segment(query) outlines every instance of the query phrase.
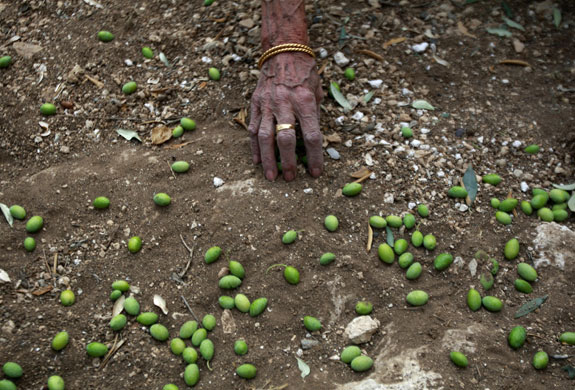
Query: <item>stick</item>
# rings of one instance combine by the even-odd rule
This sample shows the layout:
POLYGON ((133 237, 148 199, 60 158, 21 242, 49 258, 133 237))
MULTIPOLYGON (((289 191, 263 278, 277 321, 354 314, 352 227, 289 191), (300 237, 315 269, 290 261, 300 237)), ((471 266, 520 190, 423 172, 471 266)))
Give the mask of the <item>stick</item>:
POLYGON ((380 55, 370 50, 364 49, 359 49, 361 50, 356 50, 357 53, 366 55, 370 57, 378 60, 382 62, 384 61, 384 58, 380 55))
POLYGON ((57 272, 58 256, 58 255, 57 251, 54 255, 54 259, 53 272, 55 275, 57 272))
POLYGON ((125 342, 125 339, 122 339, 116 346, 116 342, 114 345, 104 360, 104 361, 100 367, 102 369, 109 361, 112 357, 121 347, 125 342))
POLYGON ((183 278, 187 271, 192 261, 194 252, 195 246, 192 248, 191 249, 185 241, 182 235, 180 233, 180 238, 183 244, 186 248, 188 250, 190 259, 189 259, 187 264, 183 271, 179 274, 177 275, 181 278, 183 278))
POLYGON ((95 78, 92 77, 88 75, 85 75, 86 80, 87 79, 98 87, 101 88, 102 88, 106 85, 105 84, 95 78))
POLYGON ((188 309, 191 313, 194 318, 198 323, 199 324, 201 324, 201 322, 198 318, 194 313, 184 296, 182 295, 181 297, 185 304, 188 309))
MULTIPOLYGON (((170 165, 169 161, 166 161, 166 162, 168 165, 171 173, 174 178, 175 180, 176 178, 176 176, 173 170, 172 169, 171 165, 170 165)), ((181 238, 181 235, 180 236, 181 238)))
POLYGON ((360 183, 364 181, 370 177, 372 173, 372 172, 367 171, 369 172, 368 173, 360 178, 354 181, 354 183, 360 183))
POLYGON ((43 259, 46 267, 48 271, 48 273, 52 274, 52 270, 49 264, 48 263, 45 252, 45 250, 43 250, 43 259))

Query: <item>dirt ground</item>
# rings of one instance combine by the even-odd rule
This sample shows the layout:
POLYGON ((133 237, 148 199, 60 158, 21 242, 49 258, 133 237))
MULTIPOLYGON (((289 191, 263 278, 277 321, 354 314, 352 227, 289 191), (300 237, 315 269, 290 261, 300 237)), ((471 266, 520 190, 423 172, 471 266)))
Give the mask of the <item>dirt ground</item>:
MULTIPOLYGON (((34 235, 38 247, 31 254, 24 250, 25 223, 16 220, 12 229, 0 216, 0 268, 7 272, 12 282, 0 284, 0 363, 16 361, 25 369, 17 383, 19 389, 44 389, 49 375, 62 375, 68 389, 160 389, 168 382, 184 388, 184 362, 131 317, 125 329, 117 334, 108 325, 112 313, 111 282, 122 278, 130 282, 143 311, 154 311, 175 338, 182 323, 193 318, 180 297, 184 295, 196 315, 215 314, 219 325, 209 334, 216 351, 209 370, 201 357, 199 389, 333 389, 369 378, 379 385, 352 385, 359 389, 565 389, 573 386, 562 366, 573 365, 573 348, 556 341, 562 331, 575 331, 573 269, 541 268, 532 294, 520 294, 513 286, 517 261, 531 262, 537 217, 518 213, 509 227, 497 223, 489 201, 512 194, 520 200, 530 200, 532 188, 551 189, 552 183, 574 183, 575 111, 574 3, 569 0, 542 3, 526 1, 431 1, 307 2, 310 36, 326 92, 330 81, 336 81, 354 108, 346 113, 327 93, 322 105, 321 127, 326 137, 325 174, 313 180, 301 165, 295 182, 266 182, 260 167, 252 165, 248 134, 241 122, 257 80, 259 48, 259 1, 221 2, 205 7, 201 1, 82 1, 0 0, 0 56, 11 55, 13 65, 0 71, 0 203, 23 205, 29 216, 42 215, 46 226, 34 235), (419 231, 437 236, 436 250, 408 247, 425 269, 419 280, 409 281, 398 264, 386 265, 378 259, 377 248, 387 237, 376 230, 371 251, 366 252, 369 216, 414 213, 414 204, 427 203, 431 216, 416 219, 419 231), (337 359, 347 342, 343 330, 356 315, 354 308, 358 300, 372 301, 380 328, 361 349, 377 362, 371 371, 356 373, 337 359), (446 196, 449 186, 457 184, 470 163, 478 176, 497 172, 504 180, 496 187, 482 184, 471 210, 446 196), (236 331, 224 334, 218 297, 242 292, 250 298, 267 297, 268 309, 256 318, 232 309, 236 331), (467 267, 479 248, 498 259, 501 267, 492 290, 486 293, 467 267), (160 145, 151 145, 150 131, 159 124, 173 128, 184 115, 197 121, 197 129, 160 145), (232 292, 218 289, 218 279, 228 260, 239 260, 247 270, 242 286, 232 292), (502 312, 469 311, 465 299, 471 286, 504 302, 502 312), (115 340, 125 342, 106 365, 85 353, 86 344, 95 340, 112 346, 115 340), (343 197, 340 190, 362 166, 374 172, 358 197, 343 197), (528 342, 515 351, 507 345, 507 332, 518 324, 528 328, 528 342), (287 285, 279 268, 265 272, 270 265, 279 263, 296 266, 302 275, 299 285, 287 285), (539 310, 517 320, 512 316, 523 303, 546 294, 550 297, 539 310), (531 364, 533 354, 540 349, 569 359, 551 359, 548 368, 537 372, 531 364), (430 302, 421 308, 409 307, 404 298, 414 288, 429 292, 430 302), (458 260, 444 273, 432 269, 435 255, 449 251, 458 260), (503 259, 504 242, 515 236, 522 243, 518 260, 503 259), (49 347, 54 334, 64 329, 70 334, 70 345, 58 354, 49 347), (236 376, 235 367, 250 362, 258 368, 257 378, 247 381, 236 376), (501 28, 506 15, 526 29, 507 27, 511 38, 490 34, 486 28, 501 28), (448 358, 452 349, 465 351, 471 365, 466 369, 457 368, 448 358), (218 244, 226 255, 211 265, 204 264, 203 253, 218 244), (66 308, 59 303, 59 291, 68 287, 76 293, 76 304, 66 308), (300 320, 307 315, 319 318, 324 327, 310 335, 300 320), (156 192, 170 193, 173 204, 162 209, 151 201, 156 192), (190 172, 174 175, 168 166, 177 159, 190 162, 190 172), (248 342, 248 355, 235 356, 232 343, 241 337, 248 342), (340 219, 337 232, 327 232, 322 222, 329 213, 340 219), (135 234, 143 239, 142 251, 131 254, 126 241, 135 234), (128 141, 117 134, 116 129, 136 130, 144 142, 128 141), (282 234, 289 229, 299 230, 299 239, 292 245, 281 244, 282 234), (94 210, 92 199, 105 195, 112 201, 109 210, 94 210), (58 105, 56 116, 43 117, 38 108, 46 101, 58 105), (151 300, 156 293, 166 300, 170 313, 164 316, 151 300), (415 137, 404 141, 399 132, 401 121, 411 124, 415 137), (418 98, 430 102, 436 111, 417 110, 410 106, 418 98), (96 40, 99 30, 111 30, 116 38, 107 44, 96 40), (127 97, 120 87, 132 79, 138 83, 138 91, 127 97), (336 260, 328 266, 318 264, 322 252, 335 252, 336 260), (310 375, 302 379, 296 356, 310 365, 310 375), (207 78, 211 65, 221 69, 222 79, 216 82, 207 78), (348 82, 342 74, 347 66, 355 68, 357 79, 348 82), (333 56, 340 50, 351 62, 338 67, 333 56), (522 150, 531 143, 542 146, 538 155, 528 155, 522 150), (195 249, 191 265, 183 274, 190 257, 179 236, 195 249), (155 58, 147 61, 140 52, 145 45, 154 49, 155 58), (561 26, 554 26, 553 6, 561 11, 561 26), (419 54, 412 46, 426 42, 431 46, 419 54), (530 66, 500 64, 505 60, 521 60, 530 66), (334 148, 341 158, 331 159, 326 149, 334 148), (375 92, 368 104, 361 100, 370 90, 375 92), (316 343, 303 351, 300 341, 316 343), (213 178, 225 181, 216 189, 213 178), (159 59, 162 51, 170 66, 159 59)), ((410 239, 411 231, 394 229, 394 237, 410 239)), ((561 224, 575 228, 573 216, 561 224)))

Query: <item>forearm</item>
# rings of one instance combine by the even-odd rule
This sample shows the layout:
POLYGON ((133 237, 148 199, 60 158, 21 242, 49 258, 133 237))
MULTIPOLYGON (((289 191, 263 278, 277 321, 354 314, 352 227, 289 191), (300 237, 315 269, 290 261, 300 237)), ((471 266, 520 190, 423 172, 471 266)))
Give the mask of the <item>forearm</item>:
POLYGON ((274 46, 286 43, 298 43, 307 45, 309 42, 305 17, 305 7, 304 0, 262 0, 262 27, 261 32, 262 50, 265 51, 274 46))

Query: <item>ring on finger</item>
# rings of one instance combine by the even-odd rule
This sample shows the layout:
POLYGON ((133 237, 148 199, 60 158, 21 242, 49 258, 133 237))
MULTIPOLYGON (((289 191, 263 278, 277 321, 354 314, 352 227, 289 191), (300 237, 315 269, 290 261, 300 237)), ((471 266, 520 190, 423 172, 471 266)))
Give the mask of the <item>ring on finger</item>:
POLYGON ((292 124, 277 124, 276 127, 276 133, 278 133, 283 130, 292 129, 294 129, 294 125, 292 124))

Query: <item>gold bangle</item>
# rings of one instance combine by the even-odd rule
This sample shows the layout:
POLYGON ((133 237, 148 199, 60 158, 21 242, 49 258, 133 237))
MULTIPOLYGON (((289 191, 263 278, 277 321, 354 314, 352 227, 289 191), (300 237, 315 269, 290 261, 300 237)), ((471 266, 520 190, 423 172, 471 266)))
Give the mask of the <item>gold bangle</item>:
POLYGON ((260 58, 258 62, 258 68, 262 67, 266 60, 278 54, 286 52, 303 52, 315 58, 315 54, 311 48, 307 45, 292 43, 286 43, 288 44, 283 44, 275 46, 265 51, 260 58))

